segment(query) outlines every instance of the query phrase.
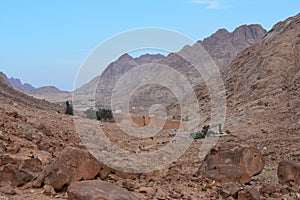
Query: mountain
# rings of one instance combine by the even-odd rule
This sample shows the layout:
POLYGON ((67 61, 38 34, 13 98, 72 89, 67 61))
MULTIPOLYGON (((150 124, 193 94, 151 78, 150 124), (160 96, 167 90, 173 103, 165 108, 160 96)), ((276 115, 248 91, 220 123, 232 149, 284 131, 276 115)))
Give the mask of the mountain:
POLYGON ((157 54, 154 55, 148 54, 143 55, 137 58, 132 57, 126 53, 110 64, 108 66, 101 75, 96 77, 91 81, 79 88, 74 91, 76 95, 74 101, 78 103, 76 103, 78 109, 85 110, 91 107, 94 107, 95 103, 95 96, 94 94, 96 90, 96 106, 106 106, 110 105, 110 100, 113 88, 119 79, 127 72, 137 66, 143 64, 147 63, 150 61, 153 63, 157 63, 165 58, 163 55, 157 54))
POLYGON ((60 90, 57 88, 53 86, 44 86, 42 87, 36 88, 32 90, 29 92, 27 93, 30 94, 54 94, 67 93, 69 92, 60 90))
POLYGON ((210 55, 213 59, 218 67, 225 68, 234 57, 240 52, 250 46, 262 40, 267 31, 260 25, 256 24, 251 25, 244 25, 240 26, 230 33, 225 29, 220 29, 209 37, 204 39, 203 41, 198 41, 210 55))
POLYGON ((22 92, 27 93, 28 93, 34 90, 35 88, 31 85, 27 83, 25 83, 23 84, 20 79, 11 77, 9 80, 10 85, 15 89, 22 92))
MULTIPOLYGON (((227 68, 222 72, 223 81, 226 89, 227 103, 227 113, 225 127, 235 133, 252 134, 282 134, 299 133, 300 129, 300 125, 299 121, 300 117, 300 28, 300 14, 277 24, 264 36, 263 40, 239 53, 229 64, 227 68)), ((212 105, 208 90, 204 82, 194 87, 198 99, 202 117, 202 123, 207 124, 211 123, 210 117, 212 105)), ((175 103, 167 107, 168 115, 175 115, 180 113, 180 105, 175 103)))
MULTIPOLYGON (((18 104, 32 108, 47 110, 57 111, 64 112, 64 107, 49 103, 49 102, 41 100, 34 98, 14 89, 10 84, 10 82, 6 75, 4 73, 0 72, 0 96, 2 101, 8 103, 12 102, 12 101, 18 104)), ((1 100, 0 103, 2 102, 1 100)))
POLYGON ((228 97, 228 105, 231 109, 230 110, 231 121, 229 125, 236 124, 233 122, 240 121, 243 117, 245 121, 239 125, 254 129, 267 131, 290 130, 299 129, 300 125, 299 121, 300 117, 300 30, 300 13, 294 17, 289 18, 284 21, 277 23, 267 34, 263 39, 263 41, 245 50, 238 54, 225 71, 224 76, 228 97))
MULTIPOLYGON (((165 57, 161 55, 143 55, 138 58, 133 58, 127 54, 122 55, 118 60, 108 65, 104 72, 99 76, 75 91, 78 94, 92 94, 96 89, 96 106, 102 106, 109 107, 111 103, 110 98, 111 98, 112 90, 119 79, 127 72, 137 66, 146 63, 159 63, 170 67, 176 70, 188 80, 193 85, 199 84, 202 80, 200 75, 192 65, 176 53, 171 53, 165 57)), ((215 33, 202 41, 198 41, 211 56, 216 63, 217 66, 221 69, 225 68, 238 52, 262 40, 262 39, 266 32, 260 25, 244 25, 237 28, 231 33, 224 29, 220 29, 215 33)), ((134 107, 140 107, 136 111, 146 110, 146 107, 153 104, 160 103, 167 106, 171 102, 176 101, 176 96, 167 88, 153 84, 151 84, 144 87, 137 89, 131 99, 130 104, 134 107)), ((82 108, 86 106, 87 102, 91 102, 94 97, 89 95, 89 101, 81 100, 82 108)), ((191 48, 190 51, 196 51, 191 47, 188 46, 184 48, 191 48)), ((83 99, 88 97, 82 96, 83 99)))
POLYGON ((39 95, 55 94, 68 93, 67 91, 62 91, 57 88, 53 86, 45 86, 37 88, 33 87, 32 85, 28 83, 24 83, 23 85, 22 81, 18 78, 16 78, 10 77, 12 78, 8 79, 10 85, 16 90, 22 92, 26 94, 34 95, 35 96, 36 94, 38 99, 39 95))

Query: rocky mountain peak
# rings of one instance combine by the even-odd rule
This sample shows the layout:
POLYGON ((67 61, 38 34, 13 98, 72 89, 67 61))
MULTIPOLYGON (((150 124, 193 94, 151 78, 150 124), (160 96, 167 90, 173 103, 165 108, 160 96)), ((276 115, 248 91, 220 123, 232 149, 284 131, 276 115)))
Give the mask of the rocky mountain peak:
POLYGON ((222 29, 219 29, 213 34, 209 37, 204 39, 203 41, 204 43, 207 42, 215 40, 216 41, 222 40, 226 38, 230 37, 231 33, 230 35, 230 31, 229 33, 228 30, 224 28, 220 28, 222 29))
POLYGON ((240 43, 240 41, 246 41, 250 44, 253 44, 260 40, 265 36, 266 32, 266 31, 261 25, 257 24, 254 24, 250 25, 244 25, 240 26, 234 30, 232 34, 233 36, 233 42, 237 43, 236 44, 240 43))
POLYGON ((210 55, 215 62, 218 67, 222 69, 226 67, 232 59, 236 56, 238 52, 240 52, 258 42, 262 41, 262 40, 266 33, 266 31, 261 25, 255 24, 250 25, 243 25, 236 28, 233 32, 229 32, 225 29, 220 29, 209 37, 204 39, 203 41, 198 41, 210 55))
POLYGON ((140 64, 149 63, 155 63, 165 58, 166 57, 160 54, 150 54, 146 53, 148 54, 144 54, 136 58, 135 59, 136 62, 140 64))
POLYGON ((135 59, 132 57, 127 53, 126 53, 122 55, 114 62, 118 63, 123 62, 133 61, 135 59))

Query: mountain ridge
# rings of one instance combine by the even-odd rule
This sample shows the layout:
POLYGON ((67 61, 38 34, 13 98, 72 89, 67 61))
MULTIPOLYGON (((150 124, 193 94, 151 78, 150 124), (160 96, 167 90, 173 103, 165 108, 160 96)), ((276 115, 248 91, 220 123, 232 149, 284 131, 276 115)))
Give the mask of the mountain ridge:
POLYGON ((7 79, 9 84, 16 90, 22 92, 26 94, 48 94, 65 93, 70 93, 67 91, 63 91, 54 86, 45 86, 39 87, 37 88, 28 83, 22 83, 21 79, 12 77, 11 78, 7 79))
MULTIPOLYGON (((224 29, 220 29, 210 36, 201 41, 201 40, 195 43, 202 45, 204 48, 211 56, 220 70, 223 70, 232 59, 236 56, 238 52, 248 47, 257 42, 261 41, 267 31, 260 25, 255 24, 253 25, 243 25, 236 28, 232 33, 224 29)), ((85 85, 84 89, 78 89, 78 91, 89 93, 96 90, 96 105, 101 107, 102 106, 109 107, 112 90, 117 81, 120 77, 138 64, 137 59, 132 58, 129 54, 124 54, 116 61, 111 63, 103 72, 98 78, 94 78, 93 81, 85 85), (93 86, 94 87, 89 88, 85 86, 93 86)), ((149 55, 147 62, 157 63, 169 66, 177 71, 181 74, 193 85, 195 85, 201 81, 201 76, 193 66, 175 53, 171 53, 166 56, 157 55, 157 57, 149 55)), ((138 90, 133 98, 135 103, 134 107, 138 106, 138 104, 146 105, 150 103, 159 103, 162 99, 166 99, 163 102, 164 105, 174 100, 174 96, 170 91, 165 88, 160 91, 163 95, 159 95, 159 92, 151 97, 151 92, 147 93, 143 92, 139 94, 138 90), (139 100, 140 95, 145 95, 149 98, 149 102, 145 102, 143 98, 139 100)), ((164 87, 156 87, 157 91, 164 87)), ((148 91, 154 91, 149 86, 148 91)), ((143 58, 147 58, 147 54, 145 57, 141 56, 143 58)), ((193 52, 193 46, 191 50, 193 52)))

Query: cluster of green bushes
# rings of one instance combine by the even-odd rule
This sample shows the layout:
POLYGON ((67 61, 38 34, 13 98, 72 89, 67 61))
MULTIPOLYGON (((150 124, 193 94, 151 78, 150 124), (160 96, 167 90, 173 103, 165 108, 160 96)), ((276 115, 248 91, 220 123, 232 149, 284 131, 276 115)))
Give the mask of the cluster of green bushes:
POLYGON ((191 133, 190 136, 194 139, 203 139, 207 136, 209 129, 209 125, 205 125, 204 127, 203 125, 202 131, 199 131, 195 133, 191 133))
POLYGON ((101 120, 107 121, 105 120, 111 120, 113 117, 112 111, 108 109, 102 108, 100 110, 100 108, 97 110, 95 110, 91 108, 89 109, 85 112, 87 116, 87 118, 101 120))

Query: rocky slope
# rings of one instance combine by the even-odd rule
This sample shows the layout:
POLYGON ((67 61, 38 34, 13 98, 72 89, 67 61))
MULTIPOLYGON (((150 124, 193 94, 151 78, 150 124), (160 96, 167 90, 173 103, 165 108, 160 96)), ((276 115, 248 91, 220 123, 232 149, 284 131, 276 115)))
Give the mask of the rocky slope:
POLYGON ((10 84, 8 80, 9 80, 4 73, 1 73, 0 80, 1 80, 0 84, 1 90, 1 95, 2 101, 8 103, 6 104, 15 103, 21 103, 29 107, 46 110, 59 111, 64 112, 64 108, 60 106, 57 106, 46 101, 39 100, 23 93, 15 90, 10 84))
POLYGON ((299 122, 300 116, 300 83, 299 85, 300 76, 300 14, 275 25, 264 38, 263 41, 251 47, 240 53, 230 64, 224 74, 224 79, 226 86, 228 97, 227 103, 230 108, 230 114, 233 120, 228 124, 233 124, 242 118, 246 120, 239 125, 265 132, 275 132, 279 130, 290 130, 299 131, 300 126, 299 122))

